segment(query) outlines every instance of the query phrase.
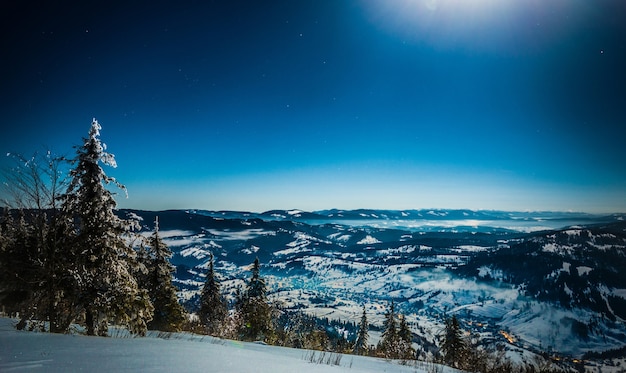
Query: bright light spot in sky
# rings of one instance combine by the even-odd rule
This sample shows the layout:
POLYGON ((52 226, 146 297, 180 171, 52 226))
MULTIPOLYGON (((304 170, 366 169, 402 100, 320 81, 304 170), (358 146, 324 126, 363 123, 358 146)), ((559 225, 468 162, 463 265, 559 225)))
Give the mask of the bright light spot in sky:
POLYGON ((502 0, 477 0, 473 1, 461 0, 393 0, 389 1, 378 1, 368 2, 364 5, 369 9, 373 18, 387 24, 382 27, 388 27, 404 33, 422 33, 426 31, 430 33, 444 33, 452 35, 475 28, 488 27, 490 23, 507 18, 514 9, 512 1, 502 0))
POLYGON ((548 1, 482 0, 383 0, 362 2, 372 22, 393 35, 405 38, 411 41, 430 45, 436 49, 462 48, 476 52, 485 51, 501 53, 506 51, 518 53, 555 41, 585 13, 584 5, 562 0, 548 1))
POLYGON ((444 11, 461 13, 470 12, 469 16, 474 15, 478 12, 486 12, 498 6, 502 6, 507 1, 497 0, 430 0, 407 0, 410 6, 420 7, 421 5, 430 11, 437 11, 441 10, 444 11))

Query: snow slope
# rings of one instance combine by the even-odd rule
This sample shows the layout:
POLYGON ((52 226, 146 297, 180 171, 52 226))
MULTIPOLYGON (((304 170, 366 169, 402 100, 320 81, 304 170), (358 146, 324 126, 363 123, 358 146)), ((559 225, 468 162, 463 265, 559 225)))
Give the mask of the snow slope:
MULTIPOLYGON (((14 320, 0 317, 0 372, 189 372, 273 372, 277 373, 286 372, 314 373, 319 372, 348 372, 352 373, 369 372, 406 372, 416 373, 428 371, 428 366, 404 366, 397 363, 373 358, 348 355, 343 355, 338 365, 310 363, 312 351, 276 347, 259 344, 223 340, 182 333, 172 334, 169 339, 158 338, 154 335, 143 338, 113 338, 91 337, 79 335, 64 335, 17 331, 13 328, 14 320)), ((451 373, 453 369, 442 367, 442 372, 451 373)), ((314 352, 319 357, 321 352, 314 352)))

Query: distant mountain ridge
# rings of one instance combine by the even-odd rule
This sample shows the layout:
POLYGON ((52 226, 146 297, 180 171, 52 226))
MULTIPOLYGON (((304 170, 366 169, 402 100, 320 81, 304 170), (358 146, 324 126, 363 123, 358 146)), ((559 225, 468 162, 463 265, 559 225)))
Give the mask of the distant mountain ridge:
POLYGON ((337 209, 321 210, 309 212, 297 209, 289 210, 271 210, 259 213, 242 211, 225 211, 191 210, 195 213, 216 217, 241 218, 259 218, 279 220, 366 220, 374 219, 397 220, 425 219, 430 220, 458 220, 465 219, 488 220, 597 220, 607 221, 616 220, 620 217, 624 218, 625 214, 591 214, 582 212, 536 211, 528 212, 493 210, 445 209, 418 209, 396 210, 365 209, 345 210, 337 209))

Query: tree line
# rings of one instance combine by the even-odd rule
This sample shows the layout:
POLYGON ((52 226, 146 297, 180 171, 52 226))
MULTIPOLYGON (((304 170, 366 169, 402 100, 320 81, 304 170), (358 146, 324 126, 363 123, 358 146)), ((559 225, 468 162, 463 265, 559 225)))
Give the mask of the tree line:
MULTIPOLYGON (((75 324, 83 327, 87 335, 107 336, 110 325, 125 326, 132 334, 145 335, 147 330, 178 331, 185 329, 220 337, 251 341, 259 341, 282 346, 323 350, 406 360, 416 359, 415 336, 411 331, 404 315, 397 313, 394 301, 386 312, 381 339, 376 346, 370 343, 368 317, 364 306, 356 334, 349 336, 320 325, 319 320, 297 311, 284 310, 268 300, 267 285, 260 272, 261 265, 257 257, 252 265, 250 278, 230 304, 223 295, 219 279, 215 272, 213 256, 209 259, 196 317, 191 317, 178 300, 177 289, 172 282, 174 269, 170 261, 172 253, 160 237, 158 217, 155 221, 152 234, 146 238, 139 234, 141 227, 138 220, 121 218, 116 215, 115 194, 109 189, 112 185, 125 192, 125 187, 104 172, 102 165, 116 167, 115 159, 100 139, 101 125, 94 119, 87 136, 73 158, 55 156, 49 152, 26 159, 20 155, 13 155, 17 165, 4 173, 4 211, 0 220, 0 303, 3 312, 20 316, 16 328, 47 330, 54 333, 67 333, 75 324)), ((456 368, 484 372, 514 371, 513 366, 502 354, 473 346, 463 334, 456 318, 447 319, 436 360, 456 368)))

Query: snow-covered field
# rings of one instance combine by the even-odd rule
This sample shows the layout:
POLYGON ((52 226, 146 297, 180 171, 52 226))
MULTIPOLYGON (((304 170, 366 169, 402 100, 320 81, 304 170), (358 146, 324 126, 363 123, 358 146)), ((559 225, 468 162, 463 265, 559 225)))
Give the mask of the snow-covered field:
MULTIPOLYGON (((206 372, 271 372, 276 373, 339 372, 409 372, 414 373, 434 371, 432 365, 417 363, 413 365, 402 365, 397 362, 367 357, 334 354, 270 346, 260 344, 223 340, 183 333, 171 334, 169 339, 159 338, 155 333, 143 338, 114 338, 90 337, 79 335, 64 335, 18 331, 13 326, 16 321, 0 317, 0 372, 206 372), (318 364, 319 359, 325 360, 318 364)), ((438 366, 436 372, 453 373, 454 369, 438 366)))

